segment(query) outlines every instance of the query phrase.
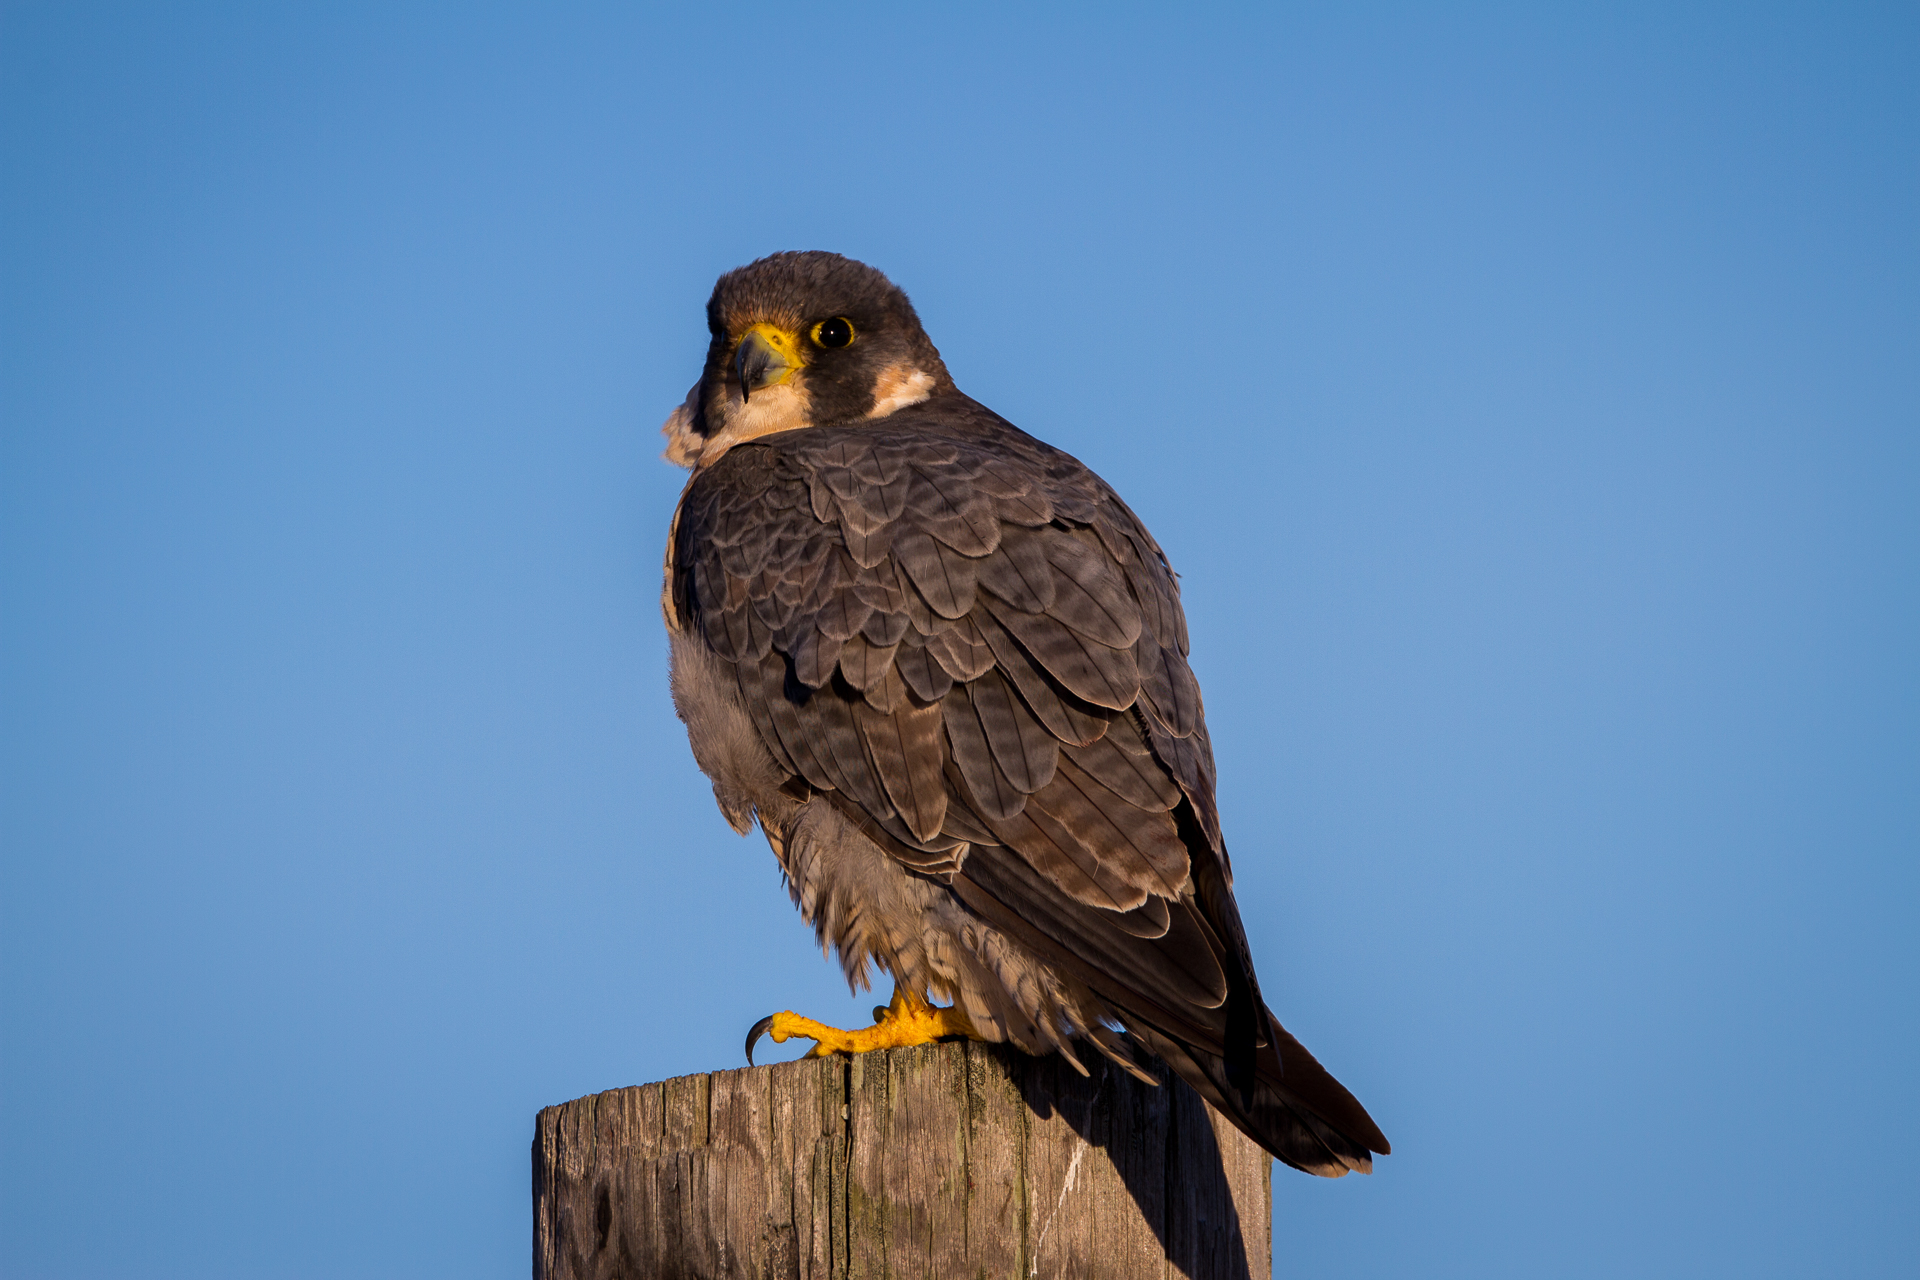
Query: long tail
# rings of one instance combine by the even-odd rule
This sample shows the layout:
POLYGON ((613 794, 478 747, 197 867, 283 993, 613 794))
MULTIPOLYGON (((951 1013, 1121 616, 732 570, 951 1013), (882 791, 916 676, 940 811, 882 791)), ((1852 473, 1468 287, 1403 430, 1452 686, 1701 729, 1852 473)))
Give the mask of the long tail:
MULTIPOLYGON (((1388 1154, 1390 1145, 1365 1110, 1279 1023, 1261 999, 1239 915, 1220 862, 1210 854, 1193 860, 1194 893, 1169 901, 1160 933, 1116 927, 1119 915, 1074 901, 1053 889, 1023 858, 1000 846, 976 844, 950 886, 966 907, 1108 1002, 1127 1034, 1163 1060, 1234 1124, 1284 1163, 1321 1177, 1371 1171, 1371 1154, 1388 1154), (1223 980, 1225 1001, 1201 1002, 1192 976, 1211 972, 1223 980)), ((1093 1041, 1119 1061, 1126 1048, 1096 1033, 1093 1041)))
POLYGON ((1244 1091, 1229 1081, 1226 1060, 1199 1047, 1168 1036, 1139 1021, 1131 1022, 1127 1030, 1246 1134, 1286 1164, 1316 1176, 1339 1177, 1350 1171, 1372 1172, 1372 1154, 1389 1154, 1390 1144, 1362 1105, 1267 1011, 1271 1042, 1260 1049, 1257 1073, 1251 1089, 1244 1091))

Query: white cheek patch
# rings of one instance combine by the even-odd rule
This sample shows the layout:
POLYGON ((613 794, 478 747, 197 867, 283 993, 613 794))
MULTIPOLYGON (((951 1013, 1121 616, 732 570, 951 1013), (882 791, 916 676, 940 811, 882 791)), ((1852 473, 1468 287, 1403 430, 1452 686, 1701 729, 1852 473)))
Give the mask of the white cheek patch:
POLYGON ((934 378, 924 371, 903 365, 893 365, 882 372, 875 385, 876 402, 868 419, 883 417, 904 408, 923 402, 929 398, 934 386, 934 378))

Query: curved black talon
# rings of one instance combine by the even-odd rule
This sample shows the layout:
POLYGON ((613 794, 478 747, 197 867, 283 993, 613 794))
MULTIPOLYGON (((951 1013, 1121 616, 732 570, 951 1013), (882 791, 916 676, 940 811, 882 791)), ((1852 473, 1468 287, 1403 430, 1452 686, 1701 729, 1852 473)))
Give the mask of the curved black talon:
POLYGON ((890 1011, 887 1006, 881 1005, 877 1005, 872 1008, 872 1014, 873 1022, 877 1025, 885 1021, 890 1011))
POLYGON ((774 1015, 769 1015, 756 1022, 747 1033, 745 1044, 745 1053, 749 1065, 753 1066, 753 1051, 755 1043, 770 1027, 774 1020, 774 1015))

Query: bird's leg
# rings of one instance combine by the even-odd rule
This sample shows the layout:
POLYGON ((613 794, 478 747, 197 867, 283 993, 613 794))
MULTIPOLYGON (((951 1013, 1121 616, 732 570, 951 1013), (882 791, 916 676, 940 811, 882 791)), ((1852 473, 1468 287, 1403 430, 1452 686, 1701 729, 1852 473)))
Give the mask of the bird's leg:
POLYGON ((831 1027, 785 1010, 758 1021, 750 1031, 746 1043, 747 1058, 751 1065, 753 1046, 763 1032, 779 1043, 795 1036, 815 1041, 808 1057, 823 1057, 835 1052, 862 1053, 877 1049, 921 1045, 952 1036, 980 1038, 960 1008, 934 1006, 919 994, 897 983, 888 1006, 874 1008, 875 1025, 852 1031, 831 1027))

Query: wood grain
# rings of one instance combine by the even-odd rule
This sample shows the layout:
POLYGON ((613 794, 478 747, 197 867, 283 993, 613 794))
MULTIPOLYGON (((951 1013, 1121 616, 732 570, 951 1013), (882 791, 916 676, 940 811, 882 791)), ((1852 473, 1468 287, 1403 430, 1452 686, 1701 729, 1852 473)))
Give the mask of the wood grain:
POLYGON ((952 1043, 698 1075, 592 1095, 540 1112, 533 1146, 535 1279, 544 1280, 944 1280, 961 1277, 1265 1280, 1271 1275, 1271 1158, 1163 1068, 1153 1088, 1092 1055, 1087 1078, 1056 1057, 1034 1059, 995 1045, 952 1043))

